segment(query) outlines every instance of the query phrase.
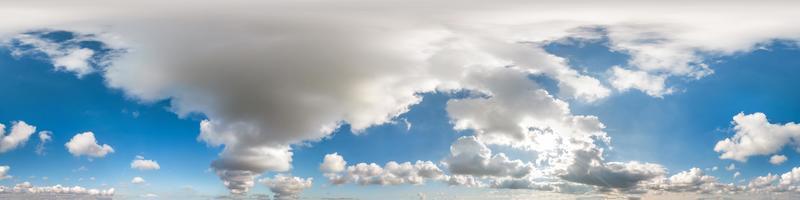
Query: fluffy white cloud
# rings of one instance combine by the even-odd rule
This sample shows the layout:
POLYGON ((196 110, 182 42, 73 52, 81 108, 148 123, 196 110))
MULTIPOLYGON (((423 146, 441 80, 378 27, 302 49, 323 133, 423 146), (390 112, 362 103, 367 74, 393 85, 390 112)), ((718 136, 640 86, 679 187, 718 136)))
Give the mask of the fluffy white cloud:
POLYGON ((651 96, 658 97, 662 97, 667 94, 671 94, 674 90, 673 88, 667 88, 665 81, 666 81, 666 75, 651 75, 644 71, 636 71, 625 69, 615 66, 610 69, 612 76, 609 81, 613 87, 621 91, 626 91, 632 89, 637 89, 651 96))
POLYGON ((325 155, 323 162, 320 166, 320 170, 324 173, 338 173, 344 171, 347 163, 342 156, 338 155, 338 153, 332 153, 334 154, 329 154, 325 155))
POLYGON ((0 153, 4 153, 24 145, 28 140, 32 134, 36 131, 36 127, 29 125, 23 121, 14 122, 8 135, 5 134, 5 125, 0 124, 0 153))
POLYGON ((771 124, 764 113, 757 112, 752 114, 747 115, 740 113, 734 116, 732 122, 734 126, 735 134, 732 138, 727 138, 717 143, 713 150, 722 153, 719 158, 726 159, 731 159, 743 162, 747 161, 748 157, 756 155, 768 155, 779 151, 788 144, 798 145, 790 142, 800 140, 800 125, 792 122, 784 124, 771 124))
POLYGON ((747 189, 751 191, 762 192, 800 192, 800 167, 795 167, 789 171, 779 176, 770 173, 765 176, 761 176, 753 178, 748 184, 747 189))
POLYGON ((671 192, 687 192, 710 193, 714 193, 738 191, 742 190, 741 187, 730 184, 721 184, 716 177, 707 175, 700 169, 695 167, 687 171, 683 171, 667 178, 653 181, 645 186, 649 189, 656 190, 656 191, 661 190, 671 192))
POLYGON ((136 158, 132 161, 130 165, 132 169, 143 170, 156 170, 160 169, 160 165, 156 161, 152 160, 145 160, 144 157, 140 156, 136 156, 136 158))
POLYGON ((147 182, 141 177, 137 177, 139 176, 132 178, 132 180, 130 182, 133 184, 143 184, 147 182))
POLYGON ((485 184, 479 179, 474 176, 468 175, 448 175, 442 180, 446 183, 451 186, 457 186, 476 187, 485 187, 485 184))
POLYGON ((305 178, 286 176, 281 174, 277 174, 273 178, 269 178, 258 180, 262 183, 267 186, 274 195, 274 199, 279 200, 290 200, 299 199, 299 195, 303 190, 311 188, 313 179, 311 178, 305 178))
POLYGON ((771 173, 770 173, 765 176, 759 176, 754 178, 748 183, 747 188, 748 190, 755 191, 762 191, 773 186, 774 183, 780 179, 780 177, 771 173))
POLYGON ((66 41, 59 42, 49 39, 40 37, 47 32, 42 33, 28 33, 18 35, 5 42, 6 46, 10 46, 12 51, 12 55, 19 57, 20 56, 34 55, 39 52, 44 53, 56 69, 75 73, 79 77, 96 71, 92 65, 99 62, 104 62, 94 57, 96 52, 92 49, 80 47, 79 42, 92 40, 88 37, 76 37, 66 41))
POLYGON ((72 199, 76 198, 80 199, 86 196, 97 197, 110 197, 115 195, 115 188, 101 189, 89 189, 79 186, 68 187, 60 185, 48 186, 35 186, 28 182, 17 183, 13 188, 8 188, 4 186, 0 186, 0 197, 8 197, 26 199, 61 199, 65 198, 72 199))
POLYGON ((109 153, 113 153, 114 149, 110 146, 106 144, 100 145, 96 139, 93 132, 86 132, 77 134, 70 139, 65 145, 69 152, 74 156, 80 156, 85 155, 91 157, 96 157, 98 158, 106 156, 109 153))
POLYGON ((8 174, 9 170, 10 172, 10 167, 8 166, 0 166, 0 180, 2 180, 11 178, 13 177, 8 174))
POLYGON ((223 185, 233 194, 243 194, 249 191, 249 189, 253 187, 255 183, 255 179, 258 175, 251 171, 243 170, 215 170, 216 174, 223 180, 223 185))
POLYGON ((52 134, 54 134, 50 131, 41 131, 38 133, 39 143, 36 148, 35 152, 39 155, 44 155, 45 153, 45 147, 44 145, 51 141, 52 141, 52 134))
MULTIPOLYGON (((606 36, 611 49, 632 55, 627 65, 631 70, 648 72, 646 78, 679 76, 699 79, 713 72, 701 55, 730 55, 751 50, 775 39, 798 40, 800 27, 784 25, 796 23, 795 2, 748 2, 736 4, 701 2, 687 9, 682 3, 662 2, 524 2, 513 0, 486 2, 438 2, 419 10, 419 1, 392 2, 392 7, 381 1, 313 2, 278 1, 274 2, 158 2, 161 6, 154 8, 151 1, 117 1, 81 0, 81 2, 3 2, 0 6, 0 37, 14 39, 14 34, 44 28, 63 29, 82 33, 80 39, 101 40, 112 48, 131 50, 101 70, 90 70, 89 51, 62 42, 51 48, 53 41, 40 42, 35 51, 45 52, 58 69, 73 71, 79 75, 94 71, 101 72, 109 86, 123 90, 125 94, 143 101, 171 100, 171 109, 182 116, 196 112, 208 117, 201 125, 200 140, 224 149, 212 166, 224 181, 231 184, 253 182, 251 176, 267 171, 287 171, 291 165, 290 145, 327 136, 342 123, 349 123, 356 133, 370 126, 389 122, 419 101, 418 93, 440 90, 477 90, 490 96, 456 102, 448 109, 460 128, 476 130, 487 144, 501 143, 523 138, 517 145, 540 149, 541 157, 556 159, 562 155, 543 149, 575 148, 601 135, 599 119, 591 116, 574 116, 567 112, 566 103, 535 87, 515 87, 529 75, 543 75, 558 81, 560 97, 594 102, 611 94, 602 81, 571 68, 563 59, 549 54, 541 48, 547 43, 568 37, 596 38, 606 36), (504 83, 471 80, 484 73, 497 74, 493 70, 507 71, 511 86, 487 86, 504 83), (529 128, 545 132, 543 137, 536 136, 529 128), (752 7, 771 8, 769 12, 758 12, 752 7), (497 119, 481 117, 476 113, 489 113, 497 119), (587 31, 584 27, 598 27, 603 31, 587 31), (141 17, 143 12, 155 17, 141 17)), ((35 41, 43 38, 24 33, 35 41)))
POLYGON ((382 167, 374 163, 360 163, 349 166, 345 170, 338 173, 325 173, 324 175, 328 178, 330 183, 337 185, 351 183, 356 183, 360 185, 389 185, 412 184, 417 185, 424 184, 426 179, 439 180, 445 177, 443 171, 431 161, 418 161, 415 163, 408 162, 398 163, 394 161, 390 161, 382 167))
POLYGON ((501 177, 522 177, 528 175, 534 170, 532 164, 523 162, 520 160, 510 160, 505 154, 501 153, 493 155, 490 149, 474 137, 470 136, 466 136, 460 138, 452 144, 450 149, 451 153, 450 156, 442 161, 445 165, 450 173, 458 175, 486 176, 501 177))
POLYGON ((785 161, 789 159, 785 156, 783 155, 774 155, 770 157, 769 162, 774 165, 779 165, 785 162, 785 161))

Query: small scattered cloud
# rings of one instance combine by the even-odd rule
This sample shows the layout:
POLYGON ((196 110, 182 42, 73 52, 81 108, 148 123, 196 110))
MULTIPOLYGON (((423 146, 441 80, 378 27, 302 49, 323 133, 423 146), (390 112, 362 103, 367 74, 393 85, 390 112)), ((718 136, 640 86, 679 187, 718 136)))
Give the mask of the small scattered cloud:
POLYGON ((23 121, 14 121, 9 134, 7 136, 5 133, 5 125, 0 124, 0 153, 4 153, 19 147, 24 146, 29 139, 32 134, 36 131, 36 127, 28 124, 23 121))
POLYGON ((38 134, 39 142, 37 146, 36 145, 35 153, 38 155, 45 155, 45 146, 48 142, 52 141, 52 137, 53 133, 50 131, 45 131, 40 131, 38 134))
POLYGON ((136 156, 136 158, 131 162, 130 166, 132 169, 143 170, 141 171, 148 170, 156 170, 160 169, 160 165, 156 161, 152 160, 145 160, 143 156, 136 156))
POLYGON ((782 155, 774 155, 770 157, 769 162, 774 165, 779 165, 783 163, 789 159, 786 156, 782 155))
POLYGON ((114 149, 110 146, 106 144, 99 145, 96 139, 93 132, 85 132, 73 136, 71 140, 65 144, 69 152, 74 156, 83 156, 83 155, 96 158, 101 158, 105 156, 109 153, 113 153, 114 149))
POLYGON ((147 182, 141 177, 137 177, 139 176, 135 177, 130 181, 133 184, 143 184, 147 182))

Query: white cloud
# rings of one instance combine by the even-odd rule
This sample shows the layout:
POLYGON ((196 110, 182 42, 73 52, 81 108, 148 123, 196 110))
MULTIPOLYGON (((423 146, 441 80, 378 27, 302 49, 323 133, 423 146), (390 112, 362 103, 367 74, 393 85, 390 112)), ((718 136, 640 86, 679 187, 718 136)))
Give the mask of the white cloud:
POLYGON ((658 97, 663 97, 663 96, 674 92, 674 88, 667 88, 665 81, 666 81, 666 75, 651 75, 644 71, 636 71, 625 69, 615 66, 610 69, 612 76, 609 81, 614 88, 621 91, 626 91, 632 89, 637 89, 651 96, 658 97))
POLYGON ((732 163, 726 167, 724 168, 728 171, 732 171, 736 169, 736 167, 735 163, 732 163))
POLYGON ((426 179, 439 180, 445 177, 443 171, 431 161, 418 161, 415 163, 408 162, 398 163, 394 161, 389 161, 382 167, 374 163, 359 163, 349 166, 345 170, 338 173, 325 173, 324 175, 328 178, 330 183, 336 185, 351 183, 356 183, 360 185, 395 185, 408 184, 419 185, 424 184, 426 179))
POLYGON ((12 123, 13 124, 9 134, 7 136, 5 133, 5 125, 0 124, 0 153, 4 153, 19 147, 23 146, 29 139, 32 134, 36 131, 36 127, 29 125, 23 121, 17 121, 12 123))
POLYGON ((334 154, 329 154, 325 155, 323 162, 320 166, 320 170, 324 173, 338 173, 344 171, 347 163, 343 158, 342 156, 338 155, 338 153, 332 153, 334 154))
POLYGON ((137 177, 139 176, 132 178, 132 180, 130 182, 133 184, 143 184, 147 182, 141 177, 137 177))
POLYGON ((13 177, 8 174, 9 170, 10 172, 10 167, 8 166, 0 166, 0 180, 2 180, 11 178, 13 177))
POLYGON ((660 190, 672 192, 687 192, 710 193, 716 193, 734 191, 742 190, 742 188, 731 184, 721 184, 716 177, 707 175, 700 169, 695 167, 689 170, 680 172, 672 176, 647 183, 645 187, 649 189, 657 191, 660 190))
POLYGON ((132 169, 143 170, 156 170, 160 169, 160 165, 156 161, 152 160, 145 160, 143 156, 138 156, 131 162, 130 166, 132 169))
POLYGON ((743 162, 747 161, 747 157, 758 155, 768 155, 779 151, 788 144, 797 145, 789 142, 800 140, 800 125, 792 122, 784 124, 773 124, 769 122, 765 114, 757 112, 752 114, 747 115, 740 113, 733 117, 733 121, 734 129, 736 133, 732 138, 727 138, 717 143, 713 150, 722 153, 719 158, 724 159, 731 159, 743 162))
MULTIPOLYGON (((212 166, 228 185, 252 182, 252 177, 266 171, 287 171, 292 165, 289 145, 326 137, 342 123, 349 123, 355 133, 374 125, 387 123, 421 100, 416 94, 434 91, 477 90, 490 96, 455 102, 447 108, 460 130, 475 130, 480 140, 488 144, 504 143, 535 149, 546 163, 562 157, 571 162, 570 152, 604 135, 600 121, 594 116, 572 116, 566 103, 536 87, 519 83, 530 75, 544 75, 558 81, 560 97, 593 102, 610 95, 602 81, 571 68, 564 60, 541 49, 546 43, 573 36, 592 38, 607 36, 610 49, 632 55, 626 68, 647 73, 643 78, 676 77, 700 78, 713 73, 701 55, 723 56, 752 50, 775 39, 796 40, 800 37, 800 27, 785 25, 797 22, 796 2, 745 2, 736 4, 703 2, 688 8, 679 2, 521 2, 512 0, 495 2, 438 2, 419 10, 417 1, 395 2, 391 7, 380 1, 316 2, 258 2, 238 3, 206 1, 160 3, 159 8, 153 8, 149 0, 117 2, 84 0, 80 3, 55 1, 39 3, 7 1, 0 6, 0 36, 11 39, 16 33, 47 28, 75 31, 104 42, 112 47, 131 50, 100 71, 110 87, 123 90, 125 94, 142 101, 170 100, 172 110, 183 116, 195 112, 208 117, 201 125, 200 140, 214 146, 224 146, 220 158, 212 166), (498 70, 507 73, 494 79, 511 78, 508 87, 491 85, 506 83, 476 80, 484 73, 496 75, 498 70), (602 31, 584 31, 584 27, 599 27, 602 31), (489 113, 497 118, 481 117, 478 113, 489 113), (771 12, 758 12, 754 7, 767 9, 771 12), (238 12, 207 12, 232 9, 238 12), (143 12, 155 17, 140 17, 143 12), (545 137, 535 137, 541 131, 545 137)), ((73 46, 46 41, 38 51, 57 50, 50 57, 57 69, 75 71, 78 75, 90 72, 81 60, 90 54, 73 46)))
POLYGON ((44 155, 45 153, 45 147, 44 145, 51 141, 52 141, 52 137, 53 133, 50 131, 40 131, 38 134, 39 142, 37 146, 35 151, 37 155, 44 155))
POLYGON ((233 194, 243 194, 249 191, 249 189, 253 187, 255 183, 255 179, 258 175, 251 171, 243 170, 215 170, 216 173, 220 178, 223 182, 223 185, 233 194))
POLYGON ((94 157, 98 158, 106 156, 109 153, 113 153, 114 149, 110 146, 106 144, 100 145, 95 138, 94 133, 90 132, 85 132, 83 133, 77 134, 70 139, 65 145, 69 152, 74 156, 80 156, 85 155, 90 157, 94 157))
POLYGON ((468 175, 448 175, 450 176, 446 176, 443 180, 444 182, 451 186, 457 186, 476 187, 485 187, 485 184, 480 180, 474 176, 468 175))
POLYGON ((12 51, 12 55, 19 56, 33 55, 40 52, 44 54, 49 58, 56 70, 61 70, 75 73, 79 78, 94 71, 93 62, 100 62, 101 60, 94 60, 95 51, 91 49, 80 47, 79 43, 88 38, 79 37, 74 38, 69 41, 63 42, 58 42, 48 39, 42 38, 40 35, 28 33, 29 34, 21 34, 14 37, 9 41, 4 42, 6 46, 10 46, 12 51), (18 48, 21 46, 29 46, 33 48, 28 49, 18 48), (18 43, 15 45, 11 45, 7 43, 18 43))
POLYGON ((770 173, 765 176, 756 177, 751 180, 747 186, 747 190, 758 192, 770 192, 774 193, 779 192, 800 192, 800 167, 795 167, 789 171, 779 176, 770 173))
POLYGON ((770 157, 769 162, 774 165, 779 165, 785 162, 785 161, 789 159, 785 156, 783 155, 774 155, 770 157))
POLYGON ((311 188, 313 179, 309 178, 292 177, 279 174, 272 178, 268 178, 259 180, 259 181, 267 186, 274 195, 274 199, 279 200, 290 200, 299 199, 299 195, 303 190, 311 188))
POLYGON ((501 153, 493 155, 490 149, 474 137, 470 136, 463 136, 453 143, 450 149, 451 153, 450 156, 442 161, 445 165, 450 173, 458 175, 486 176, 501 177, 522 177, 531 173, 534 169, 531 163, 525 163, 520 160, 510 160, 505 154, 501 153))
POLYGON ((780 176, 774 175, 770 173, 765 176, 759 176, 754 178, 748 183, 747 188, 752 191, 759 191, 764 190, 769 188, 780 179, 780 176))
POLYGON ((13 188, 8 188, 4 186, 0 186, 0 198, 23 199, 74 199, 76 198, 81 199, 87 196, 92 197, 110 197, 115 195, 115 188, 101 189, 89 189, 79 186, 75 186, 69 187, 60 185, 46 186, 35 186, 28 182, 17 183, 13 188))

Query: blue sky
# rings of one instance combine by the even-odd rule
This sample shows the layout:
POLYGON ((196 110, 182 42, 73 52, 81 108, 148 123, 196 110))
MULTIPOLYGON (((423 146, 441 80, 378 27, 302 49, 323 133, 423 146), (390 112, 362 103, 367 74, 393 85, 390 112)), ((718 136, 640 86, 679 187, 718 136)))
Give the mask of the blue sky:
POLYGON ((800 66, 800 28, 791 27, 796 12, 781 3, 719 5, 715 3, 698 4, 696 10, 678 4, 614 2, 607 4, 499 2, 495 4, 465 3, 454 7, 398 5, 395 9, 365 1, 339 7, 327 2, 219 5, 210 1, 189 5, 170 4, 157 8, 135 2, 106 4, 89 0, 83 5, 0 3, 0 11, 34 17, 38 11, 55 14, 25 21, 1 20, 0 39, 0 123, 6 126, 0 138, 0 198, 22 199, 68 195, 105 199, 202 199, 225 198, 262 199, 494 199, 527 198, 558 199, 626 197, 657 198, 793 198, 800 194, 800 143, 800 97, 797 70, 800 66), (753 6, 776 9, 772 13, 750 12, 753 6), (204 13, 222 7, 240 10, 204 13), (44 131, 52 131, 51 140, 43 142, 44 131), (94 5, 113 12, 88 11, 94 5), (187 6, 184 12, 172 12, 176 6, 187 6), (726 22, 738 18, 737 27, 726 22))

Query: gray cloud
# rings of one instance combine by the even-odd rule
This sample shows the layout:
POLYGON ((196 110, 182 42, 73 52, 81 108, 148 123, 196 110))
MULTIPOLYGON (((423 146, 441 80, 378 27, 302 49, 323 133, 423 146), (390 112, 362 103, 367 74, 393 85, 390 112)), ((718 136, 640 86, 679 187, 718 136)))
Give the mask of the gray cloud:
POLYGON ((279 174, 272 178, 262 179, 258 182, 260 182, 267 186, 274 195, 274 200, 286 200, 299 199, 300 193, 304 190, 312 187, 313 178, 307 178, 305 179, 297 177, 292 177, 279 174))
POLYGON ((447 167, 450 173, 460 175, 484 176, 503 177, 522 177, 531 173, 534 169, 531 164, 522 162, 521 160, 511 160, 504 154, 500 153, 493 156, 491 150, 482 143, 478 141, 475 137, 469 136, 462 137, 455 141, 451 147, 451 153, 450 157, 446 158, 442 161, 447 167))
POLYGON ((575 161, 565 170, 567 171, 559 176, 565 180, 597 186, 613 188, 629 188, 638 185, 640 182, 652 179, 666 174, 666 170, 660 165, 648 163, 630 162, 623 163, 621 162, 604 162, 601 156, 602 152, 597 150, 590 151, 579 151, 575 152, 575 161))

